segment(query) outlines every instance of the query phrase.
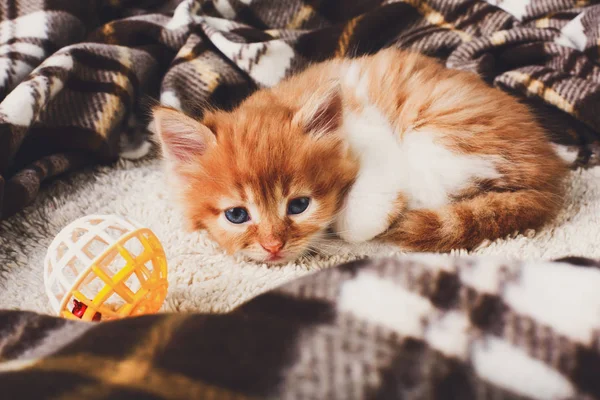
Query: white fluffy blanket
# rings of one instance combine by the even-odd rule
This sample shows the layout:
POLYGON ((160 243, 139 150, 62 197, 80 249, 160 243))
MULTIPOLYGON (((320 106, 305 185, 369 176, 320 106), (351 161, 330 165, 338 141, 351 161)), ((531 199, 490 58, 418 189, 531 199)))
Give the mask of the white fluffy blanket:
MULTIPOLYGON (((25 213, 0 223, 0 308, 21 309, 50 313, 43 287, 43 260, 47 247, 58 232, 75 218, 94 213, 126 215, 153 229, 164 245, 169 264, 169 293, 164 309, 170 311, 226 311, 266 290, 299 276, 348 260, 367 255, 388 255, 398 252, 392 248, 373 244, 352 247, 339 242, 331 244, 331 254, 278 267, 270 267, 245 262, 226 255, 202 232, 190 234, 183 231, 181 218, 166 192, 160 164, 156 159, 140 162, 121 161, 116 167, 104 167, 87 171, 53 183, 25 213)), ((576 170, 571 174, 568 204, 555 223, 541 231, 484 244, 473 253, 525 259, 550 259, 571 255, 600 258, 600 167, 587 170, 576 170)))

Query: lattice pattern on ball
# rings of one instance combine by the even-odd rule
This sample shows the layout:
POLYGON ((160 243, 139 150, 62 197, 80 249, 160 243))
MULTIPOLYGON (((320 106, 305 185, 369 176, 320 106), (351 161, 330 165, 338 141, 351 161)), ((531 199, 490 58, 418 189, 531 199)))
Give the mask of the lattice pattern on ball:
POLYGON ((110 215, 97 216, 92 215, 75 221, 63 229, 49 247, 45 261, 44 280, 51 307, 57 313, 67 318, 91 320, 99 313, 102 320, 106 320, 156 312, 160 309, 167 293, 167 266, 165 254, 161 244, 153 232, 128 219, 110 215), (84 305, 85 312, 78 316, 73 313, 77 302, 84 305))

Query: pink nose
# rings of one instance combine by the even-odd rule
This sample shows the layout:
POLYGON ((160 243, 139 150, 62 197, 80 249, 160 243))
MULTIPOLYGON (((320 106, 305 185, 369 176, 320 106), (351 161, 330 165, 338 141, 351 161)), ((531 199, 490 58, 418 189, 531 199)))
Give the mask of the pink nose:
POLYGON ((278 240, 274 240, 263 243, 261 243, 261 246, 268 252, 272 254, 276 254, 283 248, 284 244, 282 241, 278 240))

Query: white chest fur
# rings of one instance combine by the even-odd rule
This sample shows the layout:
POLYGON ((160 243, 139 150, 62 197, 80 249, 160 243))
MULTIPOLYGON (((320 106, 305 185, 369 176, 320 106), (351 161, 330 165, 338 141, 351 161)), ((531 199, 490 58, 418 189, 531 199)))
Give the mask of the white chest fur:
POLYGON ((360 165, 360 172, 346 199, 345 204, 338 216, 334 228, 343 239, 350 242, 360 242, 372 239, 387 229, 389 225, 389 219, 400 193, 408 200, 408 208, 438 208, 448 203, 452 195, 464 190, 475 178, 484 179, 498 178, 499 174, 495 168, 493 159, 478 156, 455 153, 438 142, 444 133, 423 130, 404 132, 400 141, 400 133, 395 131, 386 117, 364 97, 364 81, 357 78, 356 68, 349 68, 349 78, 346 83, 356 83, 357 94, 364 99, 365 106, 360 114, 345 112, 343 130, 352 149, 359 157, 360 165))

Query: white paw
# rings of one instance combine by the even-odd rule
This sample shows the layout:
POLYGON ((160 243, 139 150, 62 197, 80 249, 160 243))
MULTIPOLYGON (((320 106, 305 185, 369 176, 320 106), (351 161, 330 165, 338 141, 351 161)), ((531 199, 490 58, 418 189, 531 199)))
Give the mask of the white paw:
POLYGON ((333 227, 338 236, 344 240, 351 243, 356 243, 365 242, 373 239, 387 229, 389 225, 388 218, 389 210, 379 207, 372 209, 373 203, 357 198, 353 199, 350 195, 346 201, 345 206, 335 220, 333 227))

